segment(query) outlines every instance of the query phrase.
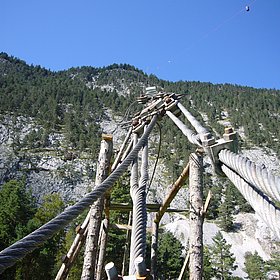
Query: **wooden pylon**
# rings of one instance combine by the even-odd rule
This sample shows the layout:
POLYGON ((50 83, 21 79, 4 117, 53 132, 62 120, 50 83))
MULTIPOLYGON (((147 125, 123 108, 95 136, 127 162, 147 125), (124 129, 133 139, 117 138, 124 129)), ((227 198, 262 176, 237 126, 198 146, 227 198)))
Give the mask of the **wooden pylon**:
MULTIPOLYGON (((81 280, 92 280, 95 272, 95 267, 96 263, 98 242, 100 229, 102 218, 102 214, 104 206, 104 195, 92 205, 91 210, 87 239, 84 260, 83 269, 81 277, 81 280)), ((102 135, 101 146, 99 156, 95 184, 96 186, 103 182, 109 174, 111 157, 112 156, 113 148, 112 135, 102 135)))

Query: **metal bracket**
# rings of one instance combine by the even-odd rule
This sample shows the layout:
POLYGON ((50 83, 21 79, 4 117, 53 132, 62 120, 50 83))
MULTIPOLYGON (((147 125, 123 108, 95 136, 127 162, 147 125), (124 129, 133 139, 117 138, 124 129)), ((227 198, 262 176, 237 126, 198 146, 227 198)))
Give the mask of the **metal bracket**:
POLYGON ((219 160, 218 155, 221 150, 226 149, 236 153, 238 150, 238 143, 237 132, 234 132, 232 127, 228 128, 225 128, 225 133, 223 134, 223 138, 216 140, 214 144, 210 142, 214 141, 212 139, 208 142, 208 146, 205 142, 204 145, 204 149, 207 155, 209 155, 210 159, 211 159, 212 165, 216 174, 221 176, 225 176, 221 168, 221 164, 219 160))

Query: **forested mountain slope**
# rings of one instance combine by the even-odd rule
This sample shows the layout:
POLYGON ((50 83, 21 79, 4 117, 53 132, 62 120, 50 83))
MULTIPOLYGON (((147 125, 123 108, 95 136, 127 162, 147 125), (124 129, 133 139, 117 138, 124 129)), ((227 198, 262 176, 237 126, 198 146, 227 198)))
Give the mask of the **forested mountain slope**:
MULTIPOLYGON (((0 53, 0 188, 13 179, 23 182, 35 195, 37 204, 41 204, 44 194, 60 193, 66 205, 80 198, 92 188, 95 175, 97 155, 99 151, 101 133, 112 133, 116 137, 115 131, 109 126, 104 125, 104 121, 113 122, 116 127, 121 119, 129 121, 135 113, 141 110, 142 106, 135 101, 147 86, 156 86, 159 90, 181 94, 184 106, 218 138, 222 136, 225 126, 232 125, 240 134, 240 148, 244 150, 259 147, 271 155, 275 162, 280 154, 280 133, 279 129, 280 109, 280 90, 257 89, 235 85, 181 81, 177 82, 164 81, 126 64, 120 65, 116 64, 101 68, 88 67, 71 68, 64 71, 54 72, 38 66, 28 65, 22 60, 0 53)), ((162 175, 154 180, 149 199, 160 202, 167 186, 176 178, 188 160, 188 155, 196 149, 166 116, 160 123, 162 137, 161 143, 159 167, 162 175)), ((204 189, 205 195, 210 188, 214 194, 207 218, 213 220, 218 219, 223 228, 229 231, 234 229, 233 221, 227 218, 241 212, 251 212, 250 208, 232 185, 223 179, 217 181, 206 168, 204 179, 204 189)), ((159 128, 156 128, 151 141, 151 161, 154 162, 158 149, 159 128)), ((186 196, 182 195, 184 204, 186 196)))

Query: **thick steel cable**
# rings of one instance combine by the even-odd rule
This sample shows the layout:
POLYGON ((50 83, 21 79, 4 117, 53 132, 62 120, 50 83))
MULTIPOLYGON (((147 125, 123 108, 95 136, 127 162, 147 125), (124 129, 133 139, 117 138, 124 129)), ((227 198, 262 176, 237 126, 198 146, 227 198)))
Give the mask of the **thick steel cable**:
POLYGON ((201 125, 191 113, 179 102, 178 102, 177 106, 183 113, 188 120, 194 128, 200 135, 207 134, 209 133, 209 131, 201 125))
POLYGON ((218 154, 219 160, 235 171, 248 182, 263 192, 268 196, 276 201, 280 202, 280 177, 274 176, 265 168, 258 166, 254 163, 248 159, 240 155, 238 155, 228 150, 224 149, 218 154))
POLYGON ((98 186, 96 186, 94 190, 74 205, 68 208, 62 213, 47 223, 17 242, 0 252, 0 274, 7 268, 13 265, 18 261, 41 245, 50 238, 57 232, 63 228, 106 192, 117 180, 125 171, 130 164, 137 155, 140 150, 145 143, 157 120, 157 116, 155 115, 140 140, 124 161, 118 166, 114 172, 98 186))
POLYGON ((195 133, 195 132, 190 129, 178 118, 170 111, 166 111, 166 113, 169 117, 177 126, 188 139, 191 143, 197 145, 201 147, 202 145, 200 140, 200 136, 196 134, 195 133))
POLYGON ((141 257, 145 257, 146 247, 146 225, 147 221, 146 202, 146 190, 148 179, 148 143, 147 140, 143 147, 142 153, 141 170, 141 176, 138 184, 137 180, 138 164, 133 164, 131 180, 131 195, 133 202, 133 211, 132 234, 130 255, 130 261, 129 274, 133 276, 136 272, 135 263, 136 258, 141 257))
POLYGON ((236 173, 228 167, 226 165, 222 165, 222 170, 237 188, 246 200, 260 217, 274 233, 280 240, 280 209, 273 204, 264 194, 253 186, 252 186, 236 173))
MULTIPOLYGON (((138 188, 139 188, 138 181, 138 158, 135 158, 132 163, 131 169, 130 184, 130 195, 132 199, 133 203, 132 222, 131 238, 130 255, 129 270, 129 274, 131 275, 135 273, 135 268, 134 264, 135 256, 134 252, 135 252, 134 246, 135 234, 135 223, 136 221, 135 216, 136 210, 134 209, 135 201, 135 193, 138 188)), ((138 136, 135 132, 133 135, 133 145, 134 147, 137 143, 138 139, 138 136)))

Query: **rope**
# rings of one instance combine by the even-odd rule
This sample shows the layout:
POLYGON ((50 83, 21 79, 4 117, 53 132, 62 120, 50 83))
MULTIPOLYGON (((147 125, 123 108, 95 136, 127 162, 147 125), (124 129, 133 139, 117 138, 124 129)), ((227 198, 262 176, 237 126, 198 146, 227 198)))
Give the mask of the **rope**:
POLYGON ((0 252, 0 274, 7 268, 13 265, 18 261, 41 245, 50 238, 57 232, 68 224, 108 190, 125 171, 136 156, 146 141, 154 126, 157 120, 157 116, 155 115, 141 138, 137 144, 118 168, 105 180, 90 193, 74 205, 65 210, 65 211, 47 223, 17 242, 0 252))
POLYGON ((145 256, 146 252, 146 225, 147 221, 146 202, 146 188, 148 180, 148 144, 147 140, 143 147, 142 153, 141 172, 141 176, 138 185, 137 180, 138 165, 135 159, 135 164, 133 164, 131 182, 132 182, 131 189, 131 195, 133 202, 133 212, 132 235, 131 244, 130 259, 130 263, 129 274, 132 275, 136 273, 135 260, 139 257, 145 256))
POLYGON ((248 182, 263 192, 271 198, 279 202, 280 202, 280 177, 275 176, 269 173, 267 169, 262 167, 258 166, 254 163, 248 159, 242 156, 234 154, 234 153, 224 149, 218 155, 221 162, 222 162, 235 171, 248 182))
POLYGON ((157 155, 153 170, 152 175, 148 184, 146 194, 148 194, 154 178, 155 173, 159 159, 161 147, 162 137, 162 133, 160 124, 157 121, 157 125, 159 129, 159 139, 158 146, 157 155))
POLYGON ((197 135, 190 129, 178 118, 171 112, 170 111, 166 111, 166 113, 170 118, 177 126, 188 139, 192 144, 195 144, 201 147, 202 146, 199 135, 197 135))
POLYGON ((179 102, 178 102, 177 106, 183 113, 188 120, 197 132, 197 133, 201 135, 208 134, 209 134, 209 131, 201 125, 189 111, 179 102))
POLYGON ((242 178, 237 174, 226 166, 222 164, 222 170, 237 188, 246 200, 252 207, 255 211, 268 226, 275 234, 280 239, 280 228, 279 224, 280 216, 280 209, 275 206, 263 193, 254 187, 250 185, 242 178))

